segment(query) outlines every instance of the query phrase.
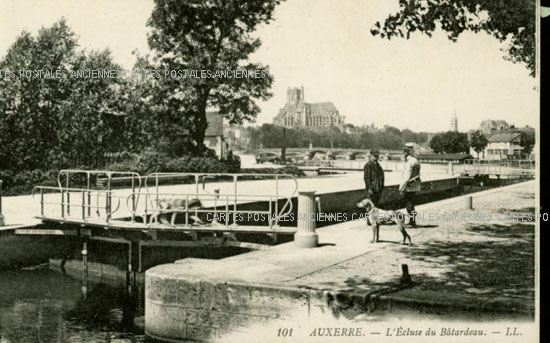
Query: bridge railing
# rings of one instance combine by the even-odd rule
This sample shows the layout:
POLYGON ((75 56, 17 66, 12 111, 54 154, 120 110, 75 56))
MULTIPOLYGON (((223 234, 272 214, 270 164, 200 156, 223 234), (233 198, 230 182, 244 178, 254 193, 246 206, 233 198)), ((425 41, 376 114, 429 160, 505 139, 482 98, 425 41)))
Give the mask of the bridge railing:
POLYGON ((474 174, 515 175, 534 175, 536 166, 534 160, 483 160, 469 159, 464 161, 463 165, 462 165, 464 173, 474 174))
POLYGON ((294 176, 287 174, 277 174, 263 173, 259 174, 237 173, 153 173, 146 176, 144 181, 145 195, 145 205, 144 218, 148 218, 148 223, 151 224, 161 216, 169 213, 174 214, 170 223, 174 225, 175 214, 185 214, 185 225, 189 225, 190 215, 198 216, 199 213, 210 213, 214 218, 225 217, 224 223, 227 227, 237 225, 239 220, 250 218, 256 215, 266 219, 270 228, 277 227, 282 219, 290 215, 293 210, 292 199, 297 196, 298 182, 294 176), (165 192, 160 189, 160 181, 165 177, 192 180, 194 192, 165 192), (253 180, 256 179, 264 180, 269 179, 273 185, 261 189, 259 193, 253 194, 249 188, 246 195, 239 187, 240 182, 253 180), (229 190, 220 193, 220 188, 209 191, 206 187, 206 180, 223 180, 230 181, 220 185, 229 190), (242 209, 248 203, 267 203, 268 210, 242 209), (196 199, 202 203, 201 209, 196 206, 192 208, 187 204, 196 199), (281 186, 281 182, 285 181, 291 184, 283 190, 281 186), (174 206, 175 200, 179 200, 179 204, 174 206))
MULTIPOLYGON (((53 217, 67 219, 71 218, 85 221, 92 219, 109 222, 113 215, 121 209, 120 205, 122 200, 126 200, 126 196, 112 190, 111 180, 120 177, 131 177, 131 182, 132 204, 130 207, 134 212, 137 207, 141 185, 141 179, 138 173, 132 172, 127 172, 103 170, 64 169, 58 172, 58 187, 40 186, 34 187, 32 194, 40 193, 40 209, 41 217, 46 216, 46 209, 56 205, 53 217), (98 187, 97 180, 102 177, 107 179, 105 186, 98 187), (72 213, 73 208, 78 207, 77 213, 72 213), (49 193, 57 193, 58 195, 52 195, 49 193)), ((132 215, 132 220, 136 219, 132 215)))
MULTIPOLYGON (((65 177, 65 188, 70 188, 71 180, 72 177, 81 177, 85 176, 86 180, 86 190, 91 190, 93 180, 103 176, 107 178, 105 198, 106 204, 106 221, 109 221, 112 215, 116 211, 112 211, 112 200, 113 196, 112 187, 112 179, 118 177, 131 177, 132 203, 131 212, 134 213, 137 207, 137 203, 141 186, 141 178, 139 174, 135 172, 114 171, 104 170, 92 170, 70 169, 59 170, 58 179, 58 184, 61 191, 61 195, 63 200, 63 193, 62 178, 65 177)), ((70 192, 66 192, 68 211, 70 211, 70 192)), ((91 199, 88 196, 88 206, 91 199)), ((135 218, 132 214, 132 222, 135 218)))
POLYGON ((39 194, 40 198, 40 216, 63 219, 71 219, 83 221, 96 220, 109 222, 113 215, 121 209, 121 202, 127 200, 127 196, 118 195, 112 191, 78 188, 74 188, 43 186, 35 186, 31 195, 39 194), (47 208, 56 208, 59 210, 53 210, 55 215, 50 215, 51 211, 47 211, 47 208), (73 208, 77 208, 76 213, 73 208))
POLYGON ((33 195, 40 194, 40 218, 47 219, 75 220, 81 222, 110 222, 116 213, 120 219, 127 218, 132 222, 137 222, 137 217, 143 218, 140 222, 150 225, 162 224, 174 225, 177 214, 185 215, 185 225, 190 226, 200 213, 211 213, 214 224, 223 215, 225 226, 238 225, 238 221, 261 216, 268 224, 270 228, 277 227, 282 219, 291 214, 293 210, 293 198, 297 196, 298 183, 294 176, 286 174, 255 174, 197 173, 154 173, 143 177, 136 173, 98 170, 63 170, 58 174, 58 187, 36 186, 33 190, 33 195), (249 187, 243 191, 239 186, 242 180, 269 179, 270 183, 260 184, 254 190, 249 187), (118 179, 131 179, 131 188, 113 190, 110 185, 118 179), (181 191, 161 188, 161 183, 168 177, 174 184, 167 187, 182 186, 181 191), (213 190, 206 186, 208 181, 218 181, 215 186, 225 188, 222 193, 219 188, 213 190), (98 178, 106 178, 107 182, 97 190, 98 178), (262 210, 251 209, 250 203, 261 203, 262 210), (188 206, 198 200, 201 206, 188 206), (231 182, 218 183, 227 179, 231 182), (281 182, 285 183, 281 189, 281 182), (71 183, 78 184, 73 187, 71 183))

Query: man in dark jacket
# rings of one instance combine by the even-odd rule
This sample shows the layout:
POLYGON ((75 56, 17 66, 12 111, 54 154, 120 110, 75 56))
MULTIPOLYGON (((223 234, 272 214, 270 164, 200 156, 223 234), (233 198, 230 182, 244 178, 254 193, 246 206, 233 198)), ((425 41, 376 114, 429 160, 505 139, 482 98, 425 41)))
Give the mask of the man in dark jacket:
MULTIPOLYGON (((369 160, 364 167, 364 180, 368 199, 370 199, 375 207, 379 207, 379 202, 384 186, 384 172, 378 161, 379 159, 379 150, 371 150, 369 160)), ((370 218, 366 217, 369 225, 372 225, 373 233, 373 237, 372 242, 378 242, 379 232, 379 220, 375 219, 371 224, 370 218)))
POLYGON ((378 161, 379 159, 379 150, 371 150, 369 160, 364 167, 364 179, 367 196, 374 204, 378 208, 380 197, 384 187, 384 172, 381 166, 378 161))

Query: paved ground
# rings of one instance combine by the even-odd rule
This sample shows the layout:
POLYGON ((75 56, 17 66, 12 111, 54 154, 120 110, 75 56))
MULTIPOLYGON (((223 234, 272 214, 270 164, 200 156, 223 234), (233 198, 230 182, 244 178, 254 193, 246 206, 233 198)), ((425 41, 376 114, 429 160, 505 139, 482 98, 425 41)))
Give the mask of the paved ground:
POLYGON ((401 265, 407 263, 415 286, 390 295, 395 300, 416 298, 422 301, 450 302, 462 306, 477 301, 481 306, 492 307, 516 305, 529 312, 534 306, 535 277, 534 272, 535 224, 526 217, 508 218, 512 214, 534 216, 535 180, 523 183, 473 194, 475 211, 464 211, 464 196, 418 206, 421 217, 428 218, 431 212, 433 220, 419 220, 420 227, 409 230, 415 244, 411 247, 400 245, 401 237, 396 226, 381 226, 381 243, 370 244, 371 233, 363 220, 352 221, 319 229, 320 247, 313 249, 298 249, 291 243, 215 261, 208 261, 197 259, 186 259, 175 265, 165 265, 154 268, 155 272, 166 273, 172 277, 193 278, 211 280, 305 287, 346 294, 360 293, 365 294, 399 284, 401 265), (457 215, 451 219, 444 216, 457 215))
MULTIPOLYGON (((363 232, 364 244, 370 247, 368 252, 296 279, 291 283, 296 285, 354 291, 397 283, 401 275, 401 264, 407 264, 414 283, 414 288, 393 294, 393 298, 432 298, 444 294, 448 300, 478 301, 484 303, 491 301, 512 303, 529 308, 533 308, 535 295, 535 181, 486 192, 483 196, 474 194, 474 210, 465 210, 463 197, 454 202, 450 200, 419 206, 420 219, 418 229, 408 229, 415 244, 411 247, 398 245, 400 238, 396 226, 381 226, 382 243, 374 244, 367 243, 371 232, 363 232)), ((357 230, 365 229, 358 225, 357 230)))

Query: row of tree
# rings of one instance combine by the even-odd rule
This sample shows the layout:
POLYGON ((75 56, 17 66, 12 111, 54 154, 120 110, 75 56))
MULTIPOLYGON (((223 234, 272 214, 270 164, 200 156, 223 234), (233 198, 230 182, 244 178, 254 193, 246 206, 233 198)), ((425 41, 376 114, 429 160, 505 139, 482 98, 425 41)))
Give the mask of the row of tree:
POLYGON ((259 127, 249 127, 250 147, 251 150, 256 150, 261 147, 266 148, 282 148, 284 144, 288 148, 306 148, 311 145, 315 147, 326 147, 343 148, 366 149, 374 148, 381 149, 401 149, 406 142, 414 142, 420 144, 427 142, 427 133, 415 133, 410 130, 406 129, 402 131, 394 127, 387 126, 382 130, 374 132, 370 132, 367 128, 362 128, 348 127, 349 133, 336 127, 314 131, 306 129, 296 128, 285 128, 271 124, 264 124, 259 127))
MULTIPOLYGON (((280 148, 284 146, 288 148, 308 148, 309 146, 357 149, 381 149, 394 150, 401 149, 405 143, 413 142, 421 145, 428 143, 432 151, 436 153, 469 153, 471 149, 479 154, 486 148, 489 142, 486 136, 480 131, 475 131, 470 134, 450 131, 434 134, 428 142, 428 132, 415 133, 408 129, 400 130, 391 126, 386 126, 381 130, 373 132, 366 128, 347 127, 351 130, 347 132, 335 127, 314 131, 298 128, 285 128, 271 124, 263 124, 261 127, 248 127, 249 144, 248 149, 255 150, 262 148, 280 148)), ((520 143, 523 149, 523 153, 528 154, 532 151, 534 144, 534 134, 521 132, 520 143)))

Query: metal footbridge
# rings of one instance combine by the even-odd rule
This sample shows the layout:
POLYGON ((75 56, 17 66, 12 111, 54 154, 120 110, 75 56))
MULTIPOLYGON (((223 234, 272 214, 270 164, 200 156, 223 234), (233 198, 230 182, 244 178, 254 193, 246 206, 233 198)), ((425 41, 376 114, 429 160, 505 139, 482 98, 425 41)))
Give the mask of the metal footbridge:
POLYGON ((512 177, 535 177, 536 173, 536 169, 535 160, 484 160, 468 159, 456 169, 464 175, 483 175, 507 178, 512 177), (463 170, 459 170, 461 166, 463 170))
POLYGON ((282 174, 171 173, 152 173, 144 177, 134 172, 126 172, 102 170, 83 170, 69 169, 59 171, 57 186, 36 186, 32 196, 39 199, 40 215, 36 217, 46 223, 68 224, 89 228, 100 228, 114 230, 151 232, 159 231, 184 232, 208 231, 214 232, 295 233, 296 227, 280 225, 283 221, 287 222, 296 205, 298 183, 292 175, 282 174), (247 180, 265 180, 255 184, 257 189, 241 189, 242 182, 247 180))

